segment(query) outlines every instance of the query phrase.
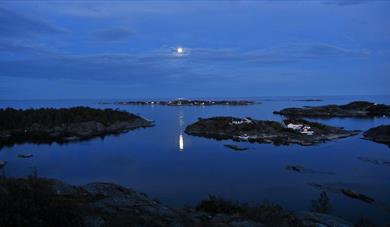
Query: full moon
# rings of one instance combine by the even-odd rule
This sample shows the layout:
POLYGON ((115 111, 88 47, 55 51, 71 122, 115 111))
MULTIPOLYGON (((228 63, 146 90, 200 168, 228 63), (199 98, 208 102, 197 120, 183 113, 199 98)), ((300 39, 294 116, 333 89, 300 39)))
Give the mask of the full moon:
POLYGON ((183 48, 179 47, 177 49, 177 53, 179 54, 183 53, 183 48))

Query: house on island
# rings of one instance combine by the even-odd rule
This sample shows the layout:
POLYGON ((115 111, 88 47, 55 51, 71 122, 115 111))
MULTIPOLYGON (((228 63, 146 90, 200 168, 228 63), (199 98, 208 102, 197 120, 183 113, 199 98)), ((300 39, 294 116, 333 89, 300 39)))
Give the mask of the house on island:
POLYGON ((295 130, 299 130, 304 126, 301 124, 296 124, 290 123, 287 125, 287 129, 288 128, 295 130))
POLYGON ((301 124, 297 124, 289 123, 287 126, 287 128, 293 129, 294 131, 298 131, 302 134, 309 135, 313 135, 314 133, 314 131, 312 131, 310 126, 301 124))
POLYGON ((252 123, 252 120, 248 118, 244 118, 244 119, 237 120, 233 120, 228 124, 233 125, 248 124, 252 123))

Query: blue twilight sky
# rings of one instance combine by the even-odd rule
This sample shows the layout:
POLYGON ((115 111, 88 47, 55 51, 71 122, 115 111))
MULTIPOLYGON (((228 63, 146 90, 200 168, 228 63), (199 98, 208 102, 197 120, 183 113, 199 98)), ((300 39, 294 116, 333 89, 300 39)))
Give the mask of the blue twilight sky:
POLYGON ((128 98, 191 97, 234 97, 310 95, 390 94, 390 1, 360 0, 317 0, 295 1, 291 0, 237 1, 106 1, 4 1, 0 2, 0 99, 67 98, 128 98), (183 53, 177 53, 177 47, 183 47, 183 53))

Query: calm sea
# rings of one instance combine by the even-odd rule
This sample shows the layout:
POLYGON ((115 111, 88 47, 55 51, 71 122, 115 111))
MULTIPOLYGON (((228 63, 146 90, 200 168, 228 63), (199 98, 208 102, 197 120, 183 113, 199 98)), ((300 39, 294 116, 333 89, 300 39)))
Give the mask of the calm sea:
MULTIPOLYGON (((0 101, 0 108, 8 107, 21 108, 88 106, 98 108, 119 108, 155 120, 156 127, 136 130, 116 136, 109 136, 78 143, 42 145, 26 144, 3 148, 0 152, 0 160, 7 160, 8 164, 2 172, 7 176, 26 176, 36 167, 40 176, 60 179, 71 184, 83 184, 95 181, 112 182, 135 189, 172 206, 193 205, 210 195, 219 195, 225 198, 252 203, 266 201, 278 203, 288 210, 310 210, 311 201, 319 197, 320 192, 307 184, 317 183, 330 185, 334 187, 348 188, 368 195, 377 201, 372 205, 346 197, 339 193, 328 193, 333 207, 333 213, 353 222, 363 215, 381 224, 390 223, 390 167, 361 161, 356 157, 364 157, 380 160, 390 160, 390 150, 388 146, 361 139, 361 135, 308 147, 296 145, 286 146, 276 146, 268 144, 239 144, 251 148, 246 151, 237 152, 222 146, 226 144, 237 144, 232 141, 218 141, 184 134, 185 127, 196 121, 198 117, 226 116, 251 117, 258 119, 275 120, 279 121, 284 118, 271 112, 287 107, 295 107, 309 105, 342 104, 357 100, 364 100, 390 104, 390 96, 346 96, 342 97, 290 97, 242 98, 261 102, 261 104, 248 106, 173 107, 165 106, 127 106, 103 105, 98 102, 111 100, 50 100, 0 101), (309 169, 336 173, 333 175, 296 173, 285 170, 286 165, 301 165, 309 169), (20 159, 15 156, 21 153, 32 153, 33 157, 29 159, 20 159), (323 102, 302 102, 295 99, 320 98, 323 102)), ((365 130, 383 124, 390 124, 390 118, 362 119, 342 118, 344 119, 314 119, 316 121, 353 130, 365 130)))

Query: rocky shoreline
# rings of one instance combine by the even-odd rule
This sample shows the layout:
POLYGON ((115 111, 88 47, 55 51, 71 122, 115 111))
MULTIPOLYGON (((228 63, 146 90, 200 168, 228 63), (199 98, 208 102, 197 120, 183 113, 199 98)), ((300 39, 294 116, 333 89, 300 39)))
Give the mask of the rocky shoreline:
POLYGON ((31 109, 27 110, 5 109, 0 109, 0 115, 2 119, 0 122, 0 147, 29 142, 34 143, 53 143, 51 142, 64 143, 73 141, 86 140, 100 136, 104 136, 110 134, 117 134, 140 128, 149 127, 153 126, 153 122, 147 120, 139 116, 123 111, 108 109, 102 110, 85 107, 77 107, 65 109, 31 109))
POLYGON ((312 145, 324 142, 357 135, 359 131, 350 131, 342 128, 325 125, 300 119, 292 119, 286 120, 282 123, 274 121, 268 121, 256 120, 248 118, 243 119, 232 117, 214 117, 210 118, 204 119, 201 118, 196 122, 190 125, 184 130, 186 134, 221 140, 230 139, 237 141, 241 141, 261 143, 271 143, 277 145, 288 145, 293 144, 306 145, 312 145), (310 128, 312 135, 288 128, 286 125, 292 123, 296 125, 301 125, 310 128))
MULTIPOLYGON (((122 105, 152 105, 173 106, 204 106, 223 105, 242 106, 247 105, 251 105, 256 104, 256 102, 244 100, 200 100, 180 99, 175 99, 177 100, 165 101, 126 101, 116 102, 113 104, 122 105)), ((106 104, 112 104, 110 103, 103 103, 106 104)))
POLYGON ((364 101, 356 101, 348 104, 342 105, 335 105, 313 106, 309 106, 301 108, 286 108, 279 111, 274 111, 274 114, 277 114, 290 117, 316 117, 320 118, 343 117, 370 118, 377 117, 390 117, 390 105, 380 104, 364 101))
POLYGON ((363 133, 364 139, 370 140, 378 143, 382 143, 387 145, 390 146, 390 125, 383 125, 373 128, 370 129, 363 133))
POLYGON ((92 227, 115 226, 239 226, 261 227, 268 226, 338 226, 351 227, 355 225, 340 218, 326 214, 313 212, 292 212, 284 210, 280 205, 265 203, 254 206, 246 205, 212 196, 200 202, 196 207, 172 208, 164 205, 159 202, 131 189, 109 183, 92 183, 80 186, 69 185, 58 180, 45 179, 32 176, 26 178, 0 178, 0 226, 83 226, 92 227))

